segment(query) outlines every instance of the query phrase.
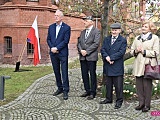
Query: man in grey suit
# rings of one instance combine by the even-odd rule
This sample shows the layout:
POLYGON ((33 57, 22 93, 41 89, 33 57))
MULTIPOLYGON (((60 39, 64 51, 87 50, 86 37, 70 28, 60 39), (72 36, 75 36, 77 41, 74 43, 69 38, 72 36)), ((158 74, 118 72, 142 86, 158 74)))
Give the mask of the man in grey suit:
POLYGON ((78 49, 80 62, 81 68, 82 77, 84 85, 85 93, 82 94, 81 97, 87 97, 88 100, 94 99, 96 95, 97 84, 96 69, 96 64, 98 60, 98 50, 100 39, 100 30, 99 30, 92 25, 94 24, 92 16, 89 16, 84 19, 84 22, 86 29, 82 31, 79 38, 78 39, 77 47, 78 49), (90 76, 89 78, 89 74, 90 72, 90 76), (90 77, 90 81, 89 79, 90 77))

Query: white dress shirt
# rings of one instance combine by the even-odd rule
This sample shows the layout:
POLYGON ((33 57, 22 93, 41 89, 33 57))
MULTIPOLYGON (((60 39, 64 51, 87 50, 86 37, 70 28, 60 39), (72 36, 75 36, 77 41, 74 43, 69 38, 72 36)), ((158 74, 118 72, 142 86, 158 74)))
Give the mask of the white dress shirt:
POLYGON ((59 25, 57 23, 56 26, 56 38, 57 38, 59 31, 62 25, 62 21, 59 25))

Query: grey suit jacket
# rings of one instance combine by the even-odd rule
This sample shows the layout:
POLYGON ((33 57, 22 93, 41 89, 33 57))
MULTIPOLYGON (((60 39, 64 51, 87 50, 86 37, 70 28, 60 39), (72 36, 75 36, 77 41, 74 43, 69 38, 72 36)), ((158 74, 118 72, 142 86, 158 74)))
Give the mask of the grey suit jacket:
POLYGON ((79 59, 82 60, 93 61, 97 61, 98 59, 98 49, 100 41, 100 30, 96 29, 98 28, 93 27, 90 32, 86 40, 85 39, 85 34, 86 30, 83 30, 81 33, 79 38, 78 39, 77 47, 78 49, 79 55, 79 59), (80 51, 82 50, 86 50, 87 51, 87 55, 85 57, 83 56, 82 55, 80 51))

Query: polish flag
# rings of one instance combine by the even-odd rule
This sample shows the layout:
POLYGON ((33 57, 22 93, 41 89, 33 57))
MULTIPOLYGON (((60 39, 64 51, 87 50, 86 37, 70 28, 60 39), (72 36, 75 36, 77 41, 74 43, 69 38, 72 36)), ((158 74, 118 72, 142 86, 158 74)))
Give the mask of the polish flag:
POLYGON ((32 45, 33 43, 34 51, 34 63, 35 67, 40 61, 41 57, 40 49, 39 38, 38 30, 37 19, 37 15, 32 25, 32 27, 31 27, 27 37, 27 42, 31 43, 32 45))

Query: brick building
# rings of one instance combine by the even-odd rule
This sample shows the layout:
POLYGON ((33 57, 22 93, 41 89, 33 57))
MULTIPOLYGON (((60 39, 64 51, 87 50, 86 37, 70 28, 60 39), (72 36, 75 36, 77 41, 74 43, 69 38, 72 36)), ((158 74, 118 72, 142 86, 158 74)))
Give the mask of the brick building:
MULTIPOLYGON (((24 50, 24 54, 22 55, 22 59, 21 64, 26 65, 33 64, 33 49, 31 44, 27 42, 27 45, 23 51, 23 49, 25 45, 28 32, 31 27, 36 15, 38 15, 38 25, 40 41, 41 53, 42 58, 40 63, 42 64, 49 63, 50 61, 48 52, 49 52, 48 46, 46 42, 48 27, 50 24, 54 23, 54 14, 57 8, 57 6, 53 5, 52 4, 51 0, 1 0, 0 3, 0 56, 0 63, 3 64, 15 64, 17 61, 20 55, 24 50)), ((69 55, 70 57, 77 56, 77 52, 76 47, 77 39, 80 33, 84 28, 84 25, 81 18, 75 17, 65 16, 64 18, 64 22, 71 26, 71 37, 69 45, 69 55)))

